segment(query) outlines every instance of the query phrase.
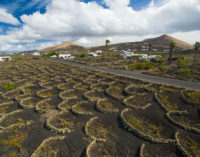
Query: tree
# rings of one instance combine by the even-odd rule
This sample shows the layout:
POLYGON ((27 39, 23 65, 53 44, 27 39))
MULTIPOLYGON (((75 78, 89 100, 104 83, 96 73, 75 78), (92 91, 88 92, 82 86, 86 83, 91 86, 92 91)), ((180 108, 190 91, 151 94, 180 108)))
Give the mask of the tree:
POLYGON ((168 57, 169 63, 170 65, 172 62, 172 57, 174 50, 176 47, 176 43, 172 41, 173 42, 170 42, 169 48, 170 46, 169 55, 169 59, 168 57))
POLYGON ((110 40, 106 40, 105 42, 107 47, 110 42, 110 40))
POLYGON ((196 42, 194 45, 195 48, 194 51, 193 66, 195 69, 196 66, 197 56, 196 56, 200 49, 200 42, 196 42))
POLYGON ((150 51, 152 51, 152 44, 150 43, 148 44, 149 50, 150 51))

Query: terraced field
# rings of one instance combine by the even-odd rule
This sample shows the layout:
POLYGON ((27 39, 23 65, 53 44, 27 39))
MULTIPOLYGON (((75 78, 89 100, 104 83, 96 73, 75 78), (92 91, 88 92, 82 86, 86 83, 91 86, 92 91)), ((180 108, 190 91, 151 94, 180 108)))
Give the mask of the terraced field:
POLYGON ((42 60, 24 59, 24 60, 0 63, 0 156, 3 157, 56 157, 85 157, 147 157, 176 157, 189 156, 200 157, 200 93, 193 91, 186 91, 182 89, 152 84, 127 78, 90 70, 42 60))

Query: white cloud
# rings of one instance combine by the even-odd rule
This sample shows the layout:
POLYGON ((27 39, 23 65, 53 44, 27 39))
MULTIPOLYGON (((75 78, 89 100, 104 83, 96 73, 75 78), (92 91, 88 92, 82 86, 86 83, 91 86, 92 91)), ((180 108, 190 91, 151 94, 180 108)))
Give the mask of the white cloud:
POLYGON ((11 24, 16 25, 20 24, 20 22, 16 19, 18 18, 13 17, 13 15, 8 13, 6 10, 7 9, 1 8, 0 9, 0 22, 11 24))
POLYGON ((104 0, 105 4, 112 9, 123 9, 123 8, 128 6, 130 4, 130 0, 104 0))
MULTIPOLYGON (((46 8, 46 13, 42 14, 40 12, 36 12, 31 15, 24 15, 20 17, 24 24, 22 28, 12 30, 7 32, 7 35, 0 35, 0 41, 7 43, 34 42, 35 40, 44 39, 59 41, 69 41, 75 37, 80 44, 94 46, 100 43, 104 44, 105 39, 110 37, 114 42, 129 41, 134 41, 137 39, 143 39, 147 36, 153 36, 166 33, 171 34, 179 32, 183 34, 179 37, 184 37, 184 32, 200 31, 200 0, 165 0, 157 6, 153 0, 146 8, 139 11, 134 10, 133 8, 129 6, 130 0, 104 0, 104 2, 109 8, 105 8, 95 2, 84 3, 77 0, 53 0, 46 8)), ((193 42, 192 37, 194 34, 190 33, 190 42, 193 42)), ((197 40, 200 40, 199 37, 193 37, 197 40)))
POLYGON ((178 32, 171 34, 169 34, 176 38, 180 39, 191 44, 195 44, 193 43, 200 41, 200 31, 193 31, 189 32, 178 32))

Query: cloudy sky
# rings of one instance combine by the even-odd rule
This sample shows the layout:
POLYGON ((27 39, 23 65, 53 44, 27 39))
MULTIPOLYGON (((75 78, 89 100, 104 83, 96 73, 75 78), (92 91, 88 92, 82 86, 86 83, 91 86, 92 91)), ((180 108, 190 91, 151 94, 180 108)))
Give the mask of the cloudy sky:
POLYGON ((86 47, 92 46, 103 45, 106 39, 110 39, 111 43, 115 43, 135 41, 139 41, 146 38, 159 36, 163 34, 168 34, 193 44, 196 41, 200 41, 200 0, 0 0, 0 52, 17 52, 27 50, 39 49, 70 41, 74 41, 86 47))

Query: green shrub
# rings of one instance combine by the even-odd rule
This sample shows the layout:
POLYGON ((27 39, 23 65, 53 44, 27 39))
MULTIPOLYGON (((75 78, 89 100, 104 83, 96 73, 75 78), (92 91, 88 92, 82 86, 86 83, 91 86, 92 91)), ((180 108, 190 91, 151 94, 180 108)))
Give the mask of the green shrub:
POLYGON ((102 55, 105 59, 106 58, 112 57, 112 55, 108 53, 103 52, 102 55))
POLYGON ((135 68, 134 64, 130 64, 129 66, 128 64, 128 69, 131 70, 135 70, 135 68))
POLYGON ((161 57, 159 57, 151 60, 153 60, 153 62, 158 63, 163 63, 164 61, 165 60, 161 57))
POLYGON ((15 87, 13 83, 10 83, 4 86, 4 90, 11 90, 15 88, 13 87, 15 87))
POLYGON ((49 53, 42 55, 45 57, 50 57, 54 55, 58 56, 58 53, 54 52, 49 52, 49 53))
POLYGON ((134 69, 141 70, 148 70, 156 66, 152 63, 150 62, 140 62, 142 63, 137 63, 129 65, 129 69, 132 70, 136 70, 134 69))
POLYGON ((162 72, 167 72, 168 70, 169 69, 165 66, 159 66, 159 70, 162 72))
POLYGON ((155 66, 153 63, 149 62, 144 62, 144 69, 148 70, 154 68, 155 66))
POLYGON ((86 57, 86 55, 87 54, 83 53, 79 56, 82 58, 86 57))
POLYGON ((184 75, 188 75, 188 77, 191 73, 191 70, 189 69, 182 69, 178 71, 180 74, 184 75))
POLYGON ((38 60, 39 60, 39 58, 35 56, 33 56, 33 59, 38 60))
POLYGON ((143 63, 135 63, 135 69, 140 70, 141 70, 145 68, 145 64, 143 63))
POLYGON ((183 59, 178 59, 177 63, 175 64, 179 67, 185 67, 186 63, 187 62, 183 59))
POLYGON ((19 60, 23 60, 25 58, 21 57, 17 57, 14 59, 19 60))

